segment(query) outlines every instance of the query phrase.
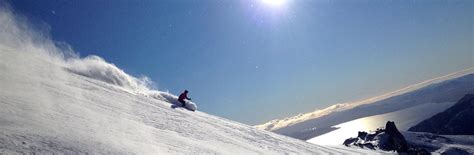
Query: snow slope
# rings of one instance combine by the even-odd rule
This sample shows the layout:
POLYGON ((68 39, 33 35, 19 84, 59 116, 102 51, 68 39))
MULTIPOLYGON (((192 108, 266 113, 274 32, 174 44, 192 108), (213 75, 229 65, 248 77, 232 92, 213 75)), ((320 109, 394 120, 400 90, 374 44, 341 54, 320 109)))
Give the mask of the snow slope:
POLYGON ((324 147, 265 131, 198 111, 194 112, 180 108, 171 108, 171 103, 175 96, 154 90, 147 86, 150 81, 145 78, 136 78, 125 73, 124 71, 96 56, 81 58, 67 52, 73 52, 67 45, 52 41, 46 32, 39 32, 32 29, 24 17, 11 11, 4 2, 0 0, 0 140, 0 154, 42 154, 51 153, 70 154, 74 153, 113 154, 166 154, 187 153, 234 154, 333 154, 376 153, 364 150, 324 147))
POLYGON ((433 154, 448 154, 461 155, 474 154, 474 135, 440 135, 428 133, 418 132, 402 132, 407 141, 411 144, 421 147, 426 148, 433 154))

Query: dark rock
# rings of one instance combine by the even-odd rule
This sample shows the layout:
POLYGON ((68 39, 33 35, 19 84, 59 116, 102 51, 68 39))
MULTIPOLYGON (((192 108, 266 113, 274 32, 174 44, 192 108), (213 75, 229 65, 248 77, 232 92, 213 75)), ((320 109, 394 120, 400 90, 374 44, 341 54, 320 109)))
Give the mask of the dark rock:
POLYGON ((368 133, 364 131, 359 131, 358 134, 358 138, 365 140, 368 133))
POLYGON ((388 136, 389 149, 391 150, 395 150, 398 152, 407 152, 408 150, 408 145, 405 139, 401 133, 400 133, 395 125, 395 123, 391 121, 389 121, 386 123, 385 132, 388 136))
POLYGON ((350 138, 346 139, 343 143, 343 145, 348 146, 356 142, 357 142, 358 138, 350 138))
POLYGON ((373 134, 368 134, 365 139, 367 141, 373 141, 376 136, 382 132, 376 132, 373 134))
POLYGON ((368 134, 365 138, 366 141, 373 141, 375 137, 375 136, 379 135, 376 133, 374 134, 368 134))
POLYGON ((417 155, 424 155, 430 153, 426 150, 415 147, 410 147, 402 134, 398 130, 394 122, 388 121, 386 124, 385 128, 380 128, 373 132, 369 133, 362 131, 358 132, 358 136, 355 138, 349 138, 345 140, 343 144, 346 146, 355 146, 363 148, 374 149, 378 149, 386 151, 396 151, 399 153, 405 153, 417 155))

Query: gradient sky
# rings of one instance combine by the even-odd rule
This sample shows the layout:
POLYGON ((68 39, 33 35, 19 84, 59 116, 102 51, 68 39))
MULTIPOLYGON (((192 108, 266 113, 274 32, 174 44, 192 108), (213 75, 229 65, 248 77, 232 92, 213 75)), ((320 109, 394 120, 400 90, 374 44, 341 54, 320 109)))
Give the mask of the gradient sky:
POLYGON ((50 25, 51 36, 55 41, 69 43, 81 56, 98 55, 135 76, 146 75, 156 82, 156 88, 178 94, 184 89, 190 90, 190 96, 202 111, 252 125, 262 123, 269 120, 311 111, 337 103, 354 101, 378 95, 429 79, 474 66, 473 45, 473 0, 411 0, 403 1, 381 0, 288 0, 282 5, 271 5, 259 0, 163 0, 159 1, 109 0, 92 1, 86 0, 50 0, 46 1, 30 0, 12 0, 11 4, 16 11, 28 17, 32 23, 38 26, 50 25))

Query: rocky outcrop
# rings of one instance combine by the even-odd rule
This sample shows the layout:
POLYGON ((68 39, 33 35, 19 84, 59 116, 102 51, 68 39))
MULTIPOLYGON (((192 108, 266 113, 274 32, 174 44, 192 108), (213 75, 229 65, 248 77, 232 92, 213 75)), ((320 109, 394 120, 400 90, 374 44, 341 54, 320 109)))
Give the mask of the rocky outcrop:
POLYGON ((398 152, 404 152, 408 151, 408 146, 407 142, 402 134, 400 133, 395 125, 395 123, 391 121, 388 121, 386 124, 385 131, 386 137, 385 141, 380 141, 385 143, 379 143, 379 147, 384 150, 395 150, 398 152))
POLYGON ((436 134, 453 135, 474 135, 474 124, 471 122, 474 122, 474 94, 467 94, 462 98, 454 105, 443 112, 440 113, 410 128, 409 131, 420 132, 427 132, 436 134))
POLYGON ((386 151, 395 151, 399 153, 418 154, 431 154, 424 149, 415 147, 409 145, 402 134, 398 130, 394 122, 388 121, 386 124, 385 128, 380 128, 370 133, 363 131, 358 132, 358 136, 354 138, 350 138, 345 140, 343 144, 346 146, 355 146, 363 148, 374 149, 378 149, 386 151))

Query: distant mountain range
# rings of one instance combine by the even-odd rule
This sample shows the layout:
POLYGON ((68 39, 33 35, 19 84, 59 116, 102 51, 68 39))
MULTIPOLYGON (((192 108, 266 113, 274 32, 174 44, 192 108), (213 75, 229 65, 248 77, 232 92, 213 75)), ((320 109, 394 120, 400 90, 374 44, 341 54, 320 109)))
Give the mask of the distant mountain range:
MULTIPOLYGON (((454 105, 446 110, 428 119, 423 121, 417 125, 410 128, 409 131, 420 132, 427 132, 436 134, 453 135, 474 135, 474 93, 466 95, 454 105)), ((470 84, 474 85, 474 83, 470 84)))
POLYGON ((267 130, 304 140, 306 140, 334 130, 333 126, 339 124, 360 118, 370 116, 388 113, 405 109, 412 107, 429 103, 436 105, 436 103, 446 103, 450 102, 454 103, 464 96, 465 94, 474 93, 474 76, 472 68, 466 70, 430 80, 384 95, 381 97, 369 99, 369 102, 355 103, 337 104, 325 109, 280 120, 274 120, 264 124, 255 127, 267 130))

